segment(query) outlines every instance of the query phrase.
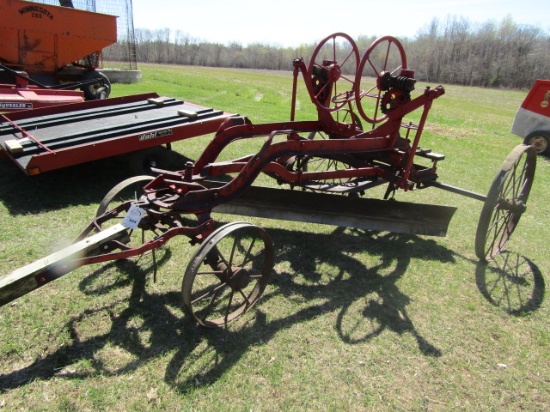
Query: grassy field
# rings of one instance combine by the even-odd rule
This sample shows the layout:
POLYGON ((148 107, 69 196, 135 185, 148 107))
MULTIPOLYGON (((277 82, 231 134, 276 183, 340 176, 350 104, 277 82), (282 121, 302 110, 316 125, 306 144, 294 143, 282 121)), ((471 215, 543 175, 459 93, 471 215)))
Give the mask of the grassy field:
MULTIPOLYGON (((0 309, 0 410, 119 411, 163 410, 286 411, 547 411, 550 404, 550 333, 548 293, 548 233, 550 161, 539 157, 536 179, 527 209, 505 253, 489 264, 480 263, 474 255, 473 243, 481 202, 435 189, 397 194, 397 199, 458 207, 446 238, 403 235, 278 221, 243 218, 267 229, 275 244, 275 268, 271 281, 257 307, 224 330, 202 330, 182 313, 180 291, 182 276, 194 250, 185 239, 174 239, 158 255, 159 270, 157 282, 153 282, 151 257, 82 268, 0 309)), ((112 159, 27 178, 12 163, 0 158, 0 274, 6 274, 69 243, 93 217, 99 202, 111 187, 130 174, 123 159, 112 159)), ((445 95, 435 101, 421 145, 447 155, 439 170, 441 181, 485 194, 506 156, 521 140, 509 132, 515 113, 527 92, 447 86, 445 95)), ((289 119, 292 81, 291 73, 142 65, 143 79, 138 85, 113 85, 113 97, 149 91, 248 116, 255 123, 289 119)), ((212 137, 208 136, 174 144, 176 152, 195 159, 212 137)), ((297 119, 315 119, 315 111, 301 86, 297 119)), ((233 216, 216 215, 220 223, 236 220, 233 216)), ((242 146, 228 157, 247 154, 242 146)))

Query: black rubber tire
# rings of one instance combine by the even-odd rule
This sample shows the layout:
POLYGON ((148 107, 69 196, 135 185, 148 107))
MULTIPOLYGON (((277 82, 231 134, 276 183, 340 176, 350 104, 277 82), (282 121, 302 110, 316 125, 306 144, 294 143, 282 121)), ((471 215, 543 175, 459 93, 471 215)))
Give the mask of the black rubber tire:
POLYGON ((97 79, 98 83, 87 85, 82 87, 81 89, 84 93, 85 99, 88 100, 96 100, 105 99, 109 97, 111 89, 111 84, 107 76, 101 72, 95 71, 89 71, 84 74, 82 81, 88 81, 97 79))
POLYGON ((170 165, 171 155, 171 150, 162 146, 158 146, 131 153, 130 152, 129 163, 131 171, 134 175, 155 175, 151 168, 164 169, 168 169, 170 165))
POLYGON ((541 154, 545 156, 550 156, 550 132, 542 131, 534 131, 527 136, 524 140, 524 144, 533 146, 538 154, 541 154))

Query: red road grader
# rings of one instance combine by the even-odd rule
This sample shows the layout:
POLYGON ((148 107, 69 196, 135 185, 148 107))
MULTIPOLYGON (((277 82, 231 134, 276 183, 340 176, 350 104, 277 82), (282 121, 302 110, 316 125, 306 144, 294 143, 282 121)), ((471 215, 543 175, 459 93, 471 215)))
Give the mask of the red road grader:
POLYGON ((294 61, 293 99, 290 120, 278 123, 255 124, 245 117, 234 116, 226 119, 199 159, 178 172, 157 170, 157 177, 141 176, 131 178, 114 187, 101 202, 96 216, 71 246, 13 272, 0 280, 0 305, 50 282, 83 265, 133 257, 155 251, 176 235, 185 235, 198 246, 185 272, 182 285, 183 306, 198 324, 208 327, 222 326, 240 316, 257 302, 266 286, 274 265, 274 249, 266 230, 248 223, 234 222, 217 228, 211 213, 218 212, 409 233, 443 236, 455 209, 451 207, 405 203, 390 200, 397 191, 411 191, 434 187, 484 201, 475 239, 475 252, 480 259, 491 259, 503 249, 524 211, 535 173, 536 154, 532 146, 517 146, 505 161, 486 196, 438 182, 437 165, 445 156, 421 148, 419 144, 432 102, 444 94, 444 87, 427 88, 413 97, 415 79, 400 41, 390 36, 377 39, 361 57, 353 40, 347 34, 337 33, 324 39, 316 48, 308 64, 302 58, 294 61), (317 120, 295 121, 296 91, 300 73, 318 113, 317 120), (255 139, 261 144, 258 152, 229 161, 217 161, 224 149, 242 139, 255 139), (386 187, 384 199, 370 199, 361 197, 367 190, 382 185, 386 187), (274 187, 253 186, 260 173, 272 179, 274 187), (414 112, 419 120, 416 124, 403 119, 414 112), (122 200, 126 191, 133 193, 128 200, 122 200))

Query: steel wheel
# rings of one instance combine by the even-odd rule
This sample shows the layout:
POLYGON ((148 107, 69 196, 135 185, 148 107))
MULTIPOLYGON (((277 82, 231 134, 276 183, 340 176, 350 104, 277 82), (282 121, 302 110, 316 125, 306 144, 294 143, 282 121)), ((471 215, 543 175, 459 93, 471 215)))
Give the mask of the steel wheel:
POLYGON ((492 184, 481 212, 476 234, 475 245, 475 251, 478 258, 484 260, 489 260, 500 253, 504 248, 526 208, 528 198, 534 178, 536 163, 536 152, 533 147, 525 145, 518 145, 506 159, 492 184))
POLYGON ((382 111, 382 99, 385 93, 379 88, 383 73, 389 73, 394 76, 399 76, 403 70, 407 70, 407 62, 405 53, 403 48, 398 40, 390 36, 385 36, 374 41, 365 53, 359 65, 355 85, 355 97, 358 111, 365 120, 373 125, 386 119, 387 117, 382 111))
MULTIPOLYGON (((106 220, 98 224, 97 230, 103 230, 116 224, 122 223, 131 205, 129 201, 136 199, 137 201, 144 194, 143 187, 154 178, 150 176, 134 176, 123 181, 112 188, 105 196, 99 205, 96 213, 96 217, 100 217, 107 212, 123 203, 128 202, 128 207, 111 216, 106 220)), ((139 246, 159 234, 151 226, 144 230, 143 219, 140 225, 137 229, 127 229, 125 237, 118 240, 128 246, 133 247, 139 246)))
POLYGON ((307 156, 302 159, 299 159, 297 165, 299 171, 306 172, 326 172, 327 177, 303 182, 301 186, 306 189, 314 191, 328 192, 344 194, 354 194, 362 191, 361 187, 366 181, 370 182, 371 180, 367 178, 355 177, 332 177, 328 173, 349 170, 354 169, 343 159, 324 157, 313 157, 307 156))
POLYGON ((357 47, 352 38, 343 33, 335 33, 322 40, 314 51, 308 67, 309 78, 306 78, 306 85, 312 100, 320 109, 331 112, 341 109, 346 104, 353 99, 353 92, 357 67, 360 59, 357 47), (339 85, 343 85, 340 90, 339 85))
POLYGON ((139 199, 144 192, 143 189, 146 184, 153 180, 153 176, 144 175, 140 176, 135 176, 127 179, 119 183, 110 190, 105 196, 98 207, 95 217, 103 215, 106 212, 113 201, 120 203, 134 199, 139 199))
POLYGON ((262 294, 266 286, 273 267, 273 246, 270 238, 266 231, 248 223, 238 222, 225 225, 213 232, 201 245, 194 255, 187 268, 183 279, 182 290, 184 308, 202 326, 213 328, 224 325, 237 318, 254 305, 262 294))

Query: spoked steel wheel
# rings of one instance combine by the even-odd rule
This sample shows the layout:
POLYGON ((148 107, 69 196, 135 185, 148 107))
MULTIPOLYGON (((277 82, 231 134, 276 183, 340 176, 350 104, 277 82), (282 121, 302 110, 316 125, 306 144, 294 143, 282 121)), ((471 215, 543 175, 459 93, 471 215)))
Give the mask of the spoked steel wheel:
POLYGON ((407 70, 407 62, 404 50, 400 42, 396 39, 390 36, 385 36, 374 41, 365 53, 359 65, 357 76, 355 83, 355 97, 358 111, 363 118, 368 122, 374 125, 386 119, 385 109, 391 104, 391 100, 400 98, 399 93, 389 96, 387 96, 382 85, 383 80, 386 73, 392 76, 399 76, 405 70, 407 70), (385 95, 391 99, 386 102, 382 101, 385 95))
MULTIPOLYGON (((122 181, 113 187, 105 196, 98 207, 96 213, 96 217, 100 217, 111 209, 116 207, 120 204, 134 200, 139 200, 144 193, 144 186, 148 183, 153 180, 153 176, 135 176, 122 181)), ((127 229, 125 238, 120 240, 128 246, 135 246, 143 244, 148 239, 157 235, 150 226, 147 230, 143 229, 127 229), (146 233, 150 233, 149 234, 146 239, 146 233)), ((122 223, 130 207, 130 203, 128 203, 128 207, 101 223, 98 230, 103 230, 113 225, 122 223)))
POLYGON ((144 192, 143 189, 146 184, 153 180, 152 176, 145 175, 141 176, 135 176, 127 179, 119 183, 110 190, 105 196, 98 207, 96 214, 97 217, 105 213, 114 202, 120 203, 134 199, 139 199, 144 192))
POLYGON ((314 51, 308 67, 309 78, 306 78, 306 84, 312 100, 317 106, 323 110, 331 112, 341 109, 344 105, 353 100, 353 91, 355 83, 355 76, 360 58, 356 44, 351 37, 343 33, 335 33, 322 40, 314 51))
POLYGON ((518 145, 506 159, 492 184, 481 212, 476 234, 475 245, 475 251, 478 258, 482 260, 489 260, 500 253, 504 248, 526 208, 527 201, 534 178, 536 163, 536 152, 533 147, 525 145, 518 145))
POLYGON ((274 258, 272 241, 266 231, 256 226, 242 222, 236 222, 225 225, 213 232, 201 245, 192 258, 186 270, 183 280, 182 288, 183 302, 186 311, 202 326, 213 328, 224 325, 240 316, 256 303, 266 287, 273 265, 274 258))
POLYGON ((303 172, 320 173, 320 178, 313 180, 305 181, 301 186, 305 189, 316 191, 344 194, 355 194, 361 192, 364 184, 373 182, 371 178, 359 177, 353 176, 354 170, 344 159, 340 160, 335 158, 307 156, 300 160, 299 169, 303 172))

